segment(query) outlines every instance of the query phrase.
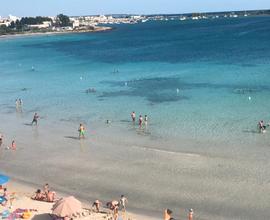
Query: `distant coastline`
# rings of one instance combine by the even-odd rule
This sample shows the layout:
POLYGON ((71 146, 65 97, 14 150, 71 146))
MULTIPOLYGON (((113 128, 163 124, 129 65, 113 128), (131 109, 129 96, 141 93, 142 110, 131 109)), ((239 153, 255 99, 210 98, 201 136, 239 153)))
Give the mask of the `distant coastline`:
POLYGON ((101 32, 113 30, 115 28, 103 26, 98 26, 93 29, 74 30, 70 30, 52 31, 48 31, 40 32, 42 31, 36 32, 27 31, 23 32, 17 32, 9 34, 6 34, 0 35, 0 39, 4 39, 9 38, 27 36, 33 36, 50 35, 56 35, 78 33, 98 32, 101 32))

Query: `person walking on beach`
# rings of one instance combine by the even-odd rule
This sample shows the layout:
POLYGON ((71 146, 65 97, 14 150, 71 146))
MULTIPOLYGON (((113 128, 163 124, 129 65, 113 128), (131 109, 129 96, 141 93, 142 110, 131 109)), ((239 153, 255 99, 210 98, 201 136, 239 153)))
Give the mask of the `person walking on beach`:
POLYGON ((84 138, 85 138, 85 129, 83 125, 81 123, 78 130, 79 132, 79 139, 84 138))
POLYGON ((143 122, 143 118, 141 114, 139 117, 139 126, 141 127, 143 122))
POLYGON ((119 200, 120 208, 121 210, 125 212, 126 210, 126 205, 128 202, 127 198, 123 195, 121 195, 120 202, 119 200))
POLYGON ((99 200, 95 200, 93 204, 92 203, 92 208, 95 207, 97 213, 101 212, 100 211, 100 207, 102 204, 99 200))
POLYGON ((35 122, 35 125, 37 125, 38 119, 39 117, 37 113, 35 113, 33 117, 33 119, 31 124, 33 125, 35 122))
POLYGON ((136 115, 134 111, 131 113, 132 122, 135 123, 136 117, 136 115))

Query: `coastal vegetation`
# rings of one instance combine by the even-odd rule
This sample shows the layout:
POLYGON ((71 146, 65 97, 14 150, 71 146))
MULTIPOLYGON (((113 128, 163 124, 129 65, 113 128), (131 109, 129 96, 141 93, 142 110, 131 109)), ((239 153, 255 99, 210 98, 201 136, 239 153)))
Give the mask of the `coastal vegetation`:
POLYGON ((31 28, 31 25, 36 25, 43 24, 43 22, 52 22, 52 19, 48 17, 44 17, 39 16, 35 17, 23 17, 19 20, 18 18, 16 21, 11 21, 9 25, 1 25, 0 28, 0 35, 13 34, 21 33, 29 31, 31 31, 31 29, 35 29, 36 28, 31 28))
POLYGON ((70 21, 69 17, 63 14, 59 14, 58 16, 57 14, 57 25, 58 23, 60 27, 65 27, 70 26, 72 25, 70 21))

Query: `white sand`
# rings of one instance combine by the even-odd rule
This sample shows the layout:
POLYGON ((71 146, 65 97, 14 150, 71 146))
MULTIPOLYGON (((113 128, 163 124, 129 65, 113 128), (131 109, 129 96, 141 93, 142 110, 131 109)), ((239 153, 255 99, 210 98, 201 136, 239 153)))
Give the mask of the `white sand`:
MULTIPOLYGON (((7 209, 11 212, 19 208, 22 209, 28 209, 36 210, 38 211, 32 211, 30 219, 37 220, 51 220, 50 213, 52 213, 51 209, 54 203, 50 203, 46 202, 32 200, 31 197, 36 190, 34 187, 13 181, 4 186, 8 188, 9 195, 15 193, 15 198, 14 202, 13 200, 12 207, 9 201, 6 207, 0 206, 0 212, 1 212, 7 209)), ((108 219, 113 216, 108 209, 103 208, 101 209, 102 213, 96 213, 91 210, 91 205, 83 203, 83 210, 86 215, 85 217, 78 217, 74 219, 93 220, 101 220, 108 219)), ((142 220, 157 220, 156 218, 135 214, 128 212, 125 214, 121 212, 119 216, 124 220, 137 220, 135 219, 142 220)), ((61 198, 68 196, 68 195, 58 193, 56 197, 61 198)))

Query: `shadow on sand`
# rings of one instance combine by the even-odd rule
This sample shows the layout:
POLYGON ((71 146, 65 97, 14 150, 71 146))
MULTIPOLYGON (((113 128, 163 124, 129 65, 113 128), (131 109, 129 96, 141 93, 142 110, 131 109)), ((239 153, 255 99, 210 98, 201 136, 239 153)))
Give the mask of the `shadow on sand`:
POLYGON ((77 140, 81 140, 79 137, 75 136, 63 136, 66 138, 77 140))
POLYGON ((32 123, 24 123, 25 126, 32 126, 32 123))

